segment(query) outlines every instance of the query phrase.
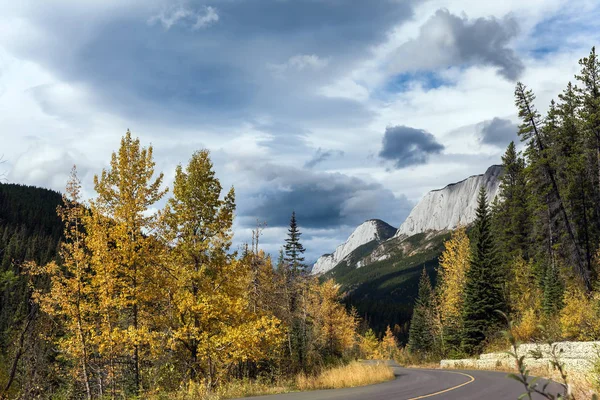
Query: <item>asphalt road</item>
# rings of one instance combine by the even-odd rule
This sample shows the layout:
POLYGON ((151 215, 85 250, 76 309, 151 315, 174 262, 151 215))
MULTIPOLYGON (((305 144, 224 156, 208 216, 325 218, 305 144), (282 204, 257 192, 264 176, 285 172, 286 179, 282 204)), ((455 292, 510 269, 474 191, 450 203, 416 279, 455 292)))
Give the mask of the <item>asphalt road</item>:
MULTIPOLYGON (((507 378, 505 372, 441 370, 411 369, 395 367, 396 380, 374 385, 353 388, 313 391, 254 397, 253 399, 276 400, 413 400, 420 399, 443 400, 515 400, 524 392, 524 388, 517 381, 507 378)), ((555 385, 553 389, 556 394, 559 387, 555 385)), ((542 399, 542 397, 533 395, 533 399, 542 399)))

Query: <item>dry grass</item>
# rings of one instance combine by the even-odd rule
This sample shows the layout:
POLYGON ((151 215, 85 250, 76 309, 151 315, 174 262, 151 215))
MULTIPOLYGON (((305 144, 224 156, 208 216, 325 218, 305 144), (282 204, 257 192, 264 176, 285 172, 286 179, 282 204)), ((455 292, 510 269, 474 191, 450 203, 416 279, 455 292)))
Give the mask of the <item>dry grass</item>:
POLYGON ((245 380, 234 380, 223 385, 213 391, 209 391, 204 383, 191 382, 186 385, 174 393, 165 393, 158 395, 149 396, 147 400, 218 400, 245 397, 284 393, 293 391, 292 382, 277 384, 269 383, 257 380, 245 380))
POLYGON ((347 365, 327 370, 316 376, 299 375, 296 380, 296 386, 301 390, 330 389, 369 385, 394 379, 394 374, 392 369, 388 366, 382 363, 369 364, 353 362, 347 365))
POLYGON ((354 387, 378 383, 394 379, 393 369, 382 363, 368 364, 353 362, 347 365, 326 370, 317 376, 298 375, 295 380, 291 380, 275 383, 269 381, 253 380, 236 380, 228 382, 213 391, 208 391, 206 385, 192 381, 174 393, 166 393, 150 395, 146 399, 153 400, 217 400, 274 394, 309 390, 354 387))

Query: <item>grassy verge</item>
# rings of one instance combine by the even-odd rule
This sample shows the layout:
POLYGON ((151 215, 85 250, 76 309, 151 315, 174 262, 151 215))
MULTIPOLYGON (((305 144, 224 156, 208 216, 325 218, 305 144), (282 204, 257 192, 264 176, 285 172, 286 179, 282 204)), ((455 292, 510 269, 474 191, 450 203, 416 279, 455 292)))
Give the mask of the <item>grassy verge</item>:
POLYGON ((383 363, 367 364, 354 362, 344 366, 327 370, 316 376, 299 375, 296 380, 297 387, 301 390, 330 389, 369 385, 394 379, 394 374, 392 369, 383 363))
POLYGON ((301 374, 290 380, 276 383, 253 380, 240 380, 232 381, 222 386, 213 392, 208 392, 205 385, 197 383, 191 383, 175 393, 166 393, 162 395, 149 396, 149 400, 218 400, 300 391, 323 389, 329 389, 361 386, 378 383, 394 379, 393 369, 383 363, 371 364, 352 362, 350 364, 325 370, 319 374, 314 376, 301 374))

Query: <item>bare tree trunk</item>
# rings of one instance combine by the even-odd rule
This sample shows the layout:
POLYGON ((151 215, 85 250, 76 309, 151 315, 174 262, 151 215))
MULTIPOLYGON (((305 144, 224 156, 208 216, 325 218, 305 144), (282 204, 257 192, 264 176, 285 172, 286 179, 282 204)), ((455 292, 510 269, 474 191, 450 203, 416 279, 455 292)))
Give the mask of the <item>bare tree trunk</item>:
POLYGON ((82 363, 82 369, 86 391, 86 396, 88 400, 91 400, 92 396, 91 395, 91 391, 88 372, 87 367, 87 352, 85 340, 81 322, 81 318, 78 314, 78 322, 77 322, 80 339, 82 347, 82 353, 83 358, 82 363))

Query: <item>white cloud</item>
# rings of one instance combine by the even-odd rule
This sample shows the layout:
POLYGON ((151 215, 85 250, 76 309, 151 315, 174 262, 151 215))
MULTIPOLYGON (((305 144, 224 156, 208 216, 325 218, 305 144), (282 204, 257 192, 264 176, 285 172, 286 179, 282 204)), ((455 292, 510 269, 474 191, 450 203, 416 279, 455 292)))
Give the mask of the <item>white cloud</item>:
POLYGON ((278 74, 282 74, 288 71, 303 71, 308 70, 317 71, 326 67, 329 63, 329 59, 321 58, 314 54, 300 54, 290 57, 285 63, 277 64, 267 64, 267 68, 278 74))
MULTIPOLYGON (((28 55, 29 43, 42 41, 42 51, 53 51, 54 46, 69 46, 69 54, 85 51, 101 30, 93 27, 118 15, 119 22, 131 20, 156 25, 156 31, 182 28, 186 30, 204 29, 220 21, 219 10, 209 6, 193 8, 186 3, 165 8, 166 0, 152 0, 123 2, 112 0, 110 6, 103 1, 85 2, 61 0, 75 8, 76 37, 66 42, 48 28, 24 17, 27 12, 36 12, 35 1, 23 8, 11 2, 14 16, 0 15, 0 152, 8 162, 3 165, 9 180, 59 189, 63 188, 72 163, 79 163, 85 189, 91 194, 91 176, 105 167, 127 127, 146 144, 154 144, 158 171, 165 171, 167 183, 172 178, 174 165, 186 162, 192 151, 205 146, 211 149, 217 175, 226 188, 233 184, 240 192, 257 183, 236 168, 236 159, 259 158, 278 166, 300 166, 319 148, 343 151, 346 156, 314 167, 317 172, 339 173, 380 184, 398 197, 406 195, 410 201, 417 201, 426 191, 483 171, 491 164, 499 162, 501 150, 482 145, 477 139, 477 124, 494 118, 517 119, 513 102, 513 84, 499 77, 493 67, 452 68, 434 72, 450 85, 432 87, 421 81, 407 82, 400 92, 390 92, 385 85, 393 75, 387 67, 402 45, 419 37, 420 28, 441 7, 460 17, 464 11, 470 19, 493 16, 500 19, 512 11, 522 29, 514 44, 525 66, 522 80, 536 92, 538 106, 542 112, 578 69, 577 60, 585 55, 598 38, 589 32, 569 32, 569 47, 540 58, 532 58, 527 51, 545 43, 529 36, 537 22, 554 17, 567 0, 497 1, 461 0, 432 0, 420 3, 413 19, 390 32, 386 40, 353 60, 363 58, 359 64, 351 64, 340 73, 337 65, 346 61, 337 56, 325 58, 316 54, 334 54, 308 47, 291 51, 285 45, 272 49, 259 40, 240 53, 231 52, 228 56, 240 63, 253 55, 263 75, 267 59, 277 63, 266 65, 273 74, 288 77, 299 86, 308 81, 322 83, 317 92, 323 96, 357 101, 374 113, 375 117, 366 123, 354 124, 350 118, 329 118, 325 121, 299 120, 304 147, 282 146, 272 150, 261 145, 265 138, 286 137, 286 117, 269 108, 261 111, 273 118, 271 124, 281 123, 282 129, 268 134, 253 126, 254 114, 238 125, 223 127, 212 121, 209 112, 205 116, 212 128, 176 127, 168 120, 145 120, 135 115, 120 117, 99 102, 84 80, 72 79, 44 65, 43 60, 28 55), (431 132, 446 148, 445 154, 431 157, 429 164, 400 171, 388 171, 376 158, 385 129, 388 125, 406 125, 431 132)), ((335 229, 317 231, 307 230, 307 246, 313 254, 332 250, 354 227, 342 226, 335 229)), ((272 227, 265 230, 264 241, 270 251, 276 251, 285 235, 285 229, 272 227)), ((355 213, 376 199, 367 192, 345 205, 344 213, 355 213)), ((270 96, 269 87, 276 78, 256 78, 256 95, 270 96)), ((452 38, 430 32, 431 43, 452 45, 452 38)), ((238 242, 250 237, 248 230, 237 226, 238 242)), ((576 1, 573 13, 582 14, 580 4, 593 4, 592 0, 576 1)), ((452 62, 452 57, 442 58, 436 64, 452 62)), ((428 60, 416 59, 404 61, 423 64, 428 60)), ((424 48, 423 53, 433 58, 431 49, 424 48)), ((164 103, 166 110, 173 104, 167 98, 164 103)), ((386 221, 396 225, 402 221, 386 221)), ((442 23, 440 32, 447 32, 442 23)))
POLYGON ((196 14, 196 22, 191 29, 199 29, 207 27, 210 25, 219 21, 219 16, 216 9, 212 7, 206 6, 204 14, 196 14))
POLYGON ((216 9, 210 6, 206 6, 201 10, 197 11, 182 5, 177 6, 166 9, 148 19, 148 23, 152 25, 158 23, 162 25, 165 30, 169 30, 175 25, 180 23, 190 27, 193 30, 203 29, 219 21, 219 16, 216 9))

